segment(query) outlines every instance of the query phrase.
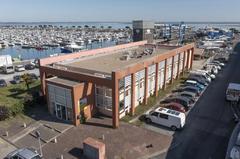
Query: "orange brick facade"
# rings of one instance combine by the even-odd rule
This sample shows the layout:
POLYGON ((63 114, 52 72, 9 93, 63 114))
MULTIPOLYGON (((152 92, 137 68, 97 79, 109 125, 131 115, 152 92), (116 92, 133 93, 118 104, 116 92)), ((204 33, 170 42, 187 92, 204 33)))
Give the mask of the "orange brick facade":
MULTIPOLYGON (((102 86, 112 89, 112 124, 113 128, 119 127, 119 86, 119 80, 127 76, 131 75, 131 103, 130 114, 134 115, 136 106, 135 103, 135 73, 141 70, 145 70, 144 104, 147 104, 148 84, 148 76, 149 66, 156 65, 155 69, 155 82, 154 95, 158 96, 159 86, 159 64, 161 61, 165 61, 164 68, 163 89, 167 88, 166 87, 167 81, 167 77, 168 70, 166 69, 168 66, 167 59, 172 58, 171 75, 170 83, 174 80, 173 73, 175 68, 177 70, 176 77, 177 78, 185 71, 191 70, 192 65, 194 50, 194 44, 189 44, 182 47, 176 48, 166 52, 162 54, 157 55, 152 58, 147 59, 141 63, 137 63, 133 65, 127 67, 123 69, 113 71, 111 79, 106 79, 98 77, 88 75, 73 71, 67 70, 61 70, 47 65, 49 64, 63 60, 67 58, 71 59, 91 54, 99 54, 103 52, 109 52, 120 49, 137 46, 144 45, 146 44, 146 41, 142 41, 108 48, 95 50, 87 51, 80 53, 70 54, 62 56, 45 59, 40 60, 40 74, 42 90, 43 94, 47 96, 46 82, 46 78, 50 75, 59 76, 57 77, 72 79, 72 80, 85 81, 74 87, 70 88, 72 90, 73 104, 73 121, 74 125, 80 125, 79 115, 80 111, 79 104, 79 99, 83 98, 87 98, 88 102, 84 110, 84 112, 88 118, 92 117, 96 113, 95 96, 95 89, 94 87, 96 84, 102 86), (183 60, 182 65, 180 65, 180 52, 183 56, 183 60), (174 59, 176 55, 178 55, 178 59, 174 59), (177 61, 177 65, 174 64, 175 61, 177 61)), ((67 86, 62 85, 63 88, 67 86)))

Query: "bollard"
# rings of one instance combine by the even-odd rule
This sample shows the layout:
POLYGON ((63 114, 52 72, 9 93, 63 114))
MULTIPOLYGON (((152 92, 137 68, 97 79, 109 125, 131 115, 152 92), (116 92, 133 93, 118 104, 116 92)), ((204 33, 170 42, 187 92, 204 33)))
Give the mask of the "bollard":
POLYGON ((60 159, 63 159, 63 155, 62 156, 61 154, 60 159))
POLYGON ((53 143, 57 143, 57 138, 54 138, 53 143))
POLYGON ((103 133, 102 138, 102 140, 105 140, 105 135, 103 133))
POLYGON ((27 127, 25 122, 24 124, 23 122, 23 127, 26 128, 27 127))
POLYGON ((9 137, 8 136, 8 131, 6 131, 5 134, 5 136, 9 137))

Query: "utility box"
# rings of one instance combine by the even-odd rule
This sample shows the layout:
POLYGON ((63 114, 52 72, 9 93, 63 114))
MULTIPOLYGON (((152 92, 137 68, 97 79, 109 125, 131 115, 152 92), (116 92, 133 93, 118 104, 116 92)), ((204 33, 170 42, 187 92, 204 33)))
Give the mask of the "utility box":
POLYGON ((150 21, 136 20, 137 21, 133 21, 133 41, 135 42, 139 41, 146 40, 149 42, 147 43, 151 43, 153 42, 154 32, 154 22, 150 21))
POLYGON ((83 143, 83 151, 84 157, 86 157, 88 159, 105 159, 105 144, 94 139, 90 137, 89 137, 85 139, 83 143))

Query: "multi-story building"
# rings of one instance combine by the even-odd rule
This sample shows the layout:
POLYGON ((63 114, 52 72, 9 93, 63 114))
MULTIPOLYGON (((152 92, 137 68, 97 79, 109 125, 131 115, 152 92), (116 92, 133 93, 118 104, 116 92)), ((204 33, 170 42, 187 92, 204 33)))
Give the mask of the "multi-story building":
POLYGON ((157 96, 160 90, 164 90, 167 84, 171 84, 172 81, 180 76, 183 71, 191 69, 192 65, 194 49, 194 44, 190 44, 183 46, 166 46, 158 44, 150 44, 145 41, 140 41, 111 47, 92 50, 52 57, 39 60, 40 66, 40 73, 42 90, 47 99, 48 107, 50 113, 63 120, 71 121, 75 125, 80 125, 80 112, 83 112, 87 118, 91 118, 96 112, 112 117, 112 124, 114 128, 119 127, 119 119, 125 116, 127 113, 134 114, 135 110, 141 103, 146 104, 149 96, 157 96))

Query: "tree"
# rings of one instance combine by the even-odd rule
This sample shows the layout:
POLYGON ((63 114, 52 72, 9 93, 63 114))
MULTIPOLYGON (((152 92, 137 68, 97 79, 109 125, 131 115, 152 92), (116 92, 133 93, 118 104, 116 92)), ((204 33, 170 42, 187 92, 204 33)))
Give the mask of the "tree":
POLYGON ((25 83, 25 84, 27 88, 28 91, 30 88, 30 84, 33 83, 33 80, 30 74, 26 73, 22 75, 22 78, 25 83))

